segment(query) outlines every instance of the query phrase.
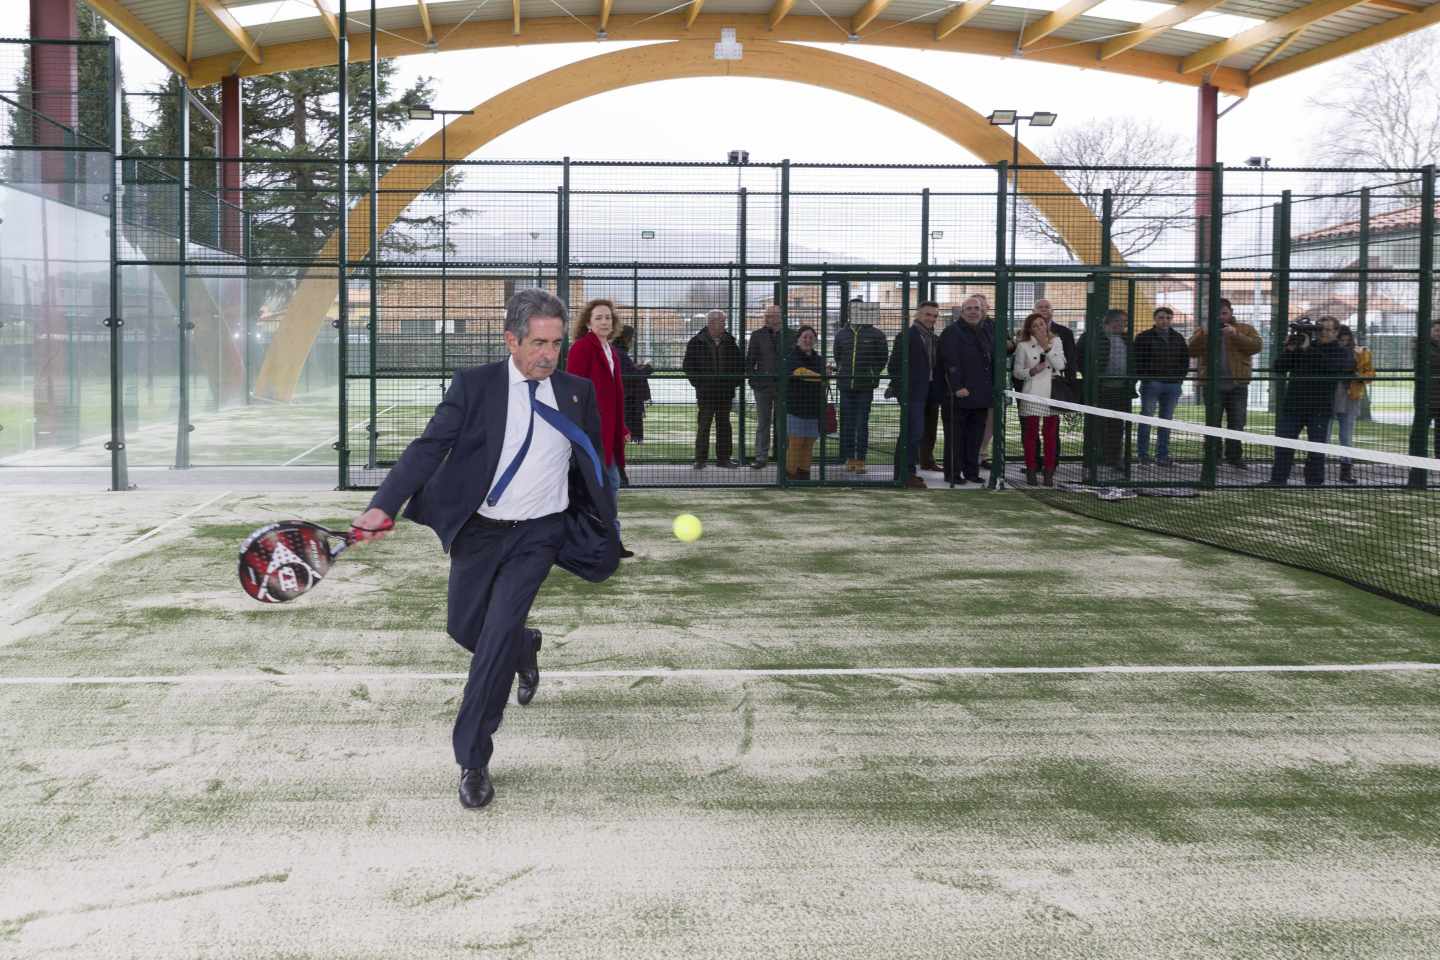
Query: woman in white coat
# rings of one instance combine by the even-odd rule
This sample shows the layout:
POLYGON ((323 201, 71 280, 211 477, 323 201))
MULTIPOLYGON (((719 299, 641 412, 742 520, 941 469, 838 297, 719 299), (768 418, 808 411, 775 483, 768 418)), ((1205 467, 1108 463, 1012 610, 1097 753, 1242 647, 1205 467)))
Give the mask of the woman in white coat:
MULTIPOLYGON (((1022 393, 1027 396, 1050 398, 1052 378, 1065 369, 1065 354, 1060 339, 1050 333, 1049 320, 1037 313, 1032 313, 1026 318, 1021 339, 1016 348, 1013 361, 1013 377, 1022 383, 1022 393)), ((1043 485, 1054 486, 1053 476, 1059 459, 1059 417, 1056 409, 1046 404, 1030 403, 1021 400, 1019 404, 1027 483, 1035 485, 1037 470, 1041 469, 1040 436, 1043 431, 1043 485)))

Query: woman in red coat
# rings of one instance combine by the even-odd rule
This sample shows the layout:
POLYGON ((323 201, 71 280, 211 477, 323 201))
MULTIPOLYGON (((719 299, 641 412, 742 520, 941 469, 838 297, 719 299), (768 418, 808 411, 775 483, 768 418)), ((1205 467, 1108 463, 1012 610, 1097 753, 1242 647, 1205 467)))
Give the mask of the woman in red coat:
MULTIPOLYGON (((624 391, 619 357, 610 342, 617 331, 614 303, 606 299, 595 299, 588 303, 578 317, 566 363, 567 372, 590 380, 594 386, 600 415, 603 456, 610 484, 616 496, 616 528, 620 527, 618 516, 618 494, 621 472, 625 465, 624 449, 628 436, 624 421, 624 391)), ((620 557, 630 557, 634 554, 621 545, 620 557)))

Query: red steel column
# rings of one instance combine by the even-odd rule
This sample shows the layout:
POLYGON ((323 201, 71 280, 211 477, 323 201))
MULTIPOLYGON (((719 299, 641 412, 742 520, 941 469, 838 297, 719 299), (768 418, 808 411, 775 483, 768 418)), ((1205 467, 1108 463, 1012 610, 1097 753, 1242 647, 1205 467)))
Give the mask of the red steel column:
MULTIPOLYGON (((52 247, 65 250, 68 237, 51 237, 60 227, 49 222, 61 209, 42 200, 39 236, 29 238, 39 244, 40 274, 34 313, 32 356, 34 365, 33 398, 36 446, 40 448, 79 441, 73 429, 78 416, 70 401, 72 371, 69 364, 67 319, 61 287, 63 267, 51 262, 52 247)), ((65 145, 78 120, 76 93, 78 85, 76 47, 65 45, 35 44, 30 47, 31 108, 38 113, 30 118, 36 145, 65 145)), ((75 37, 75 0, 30 0, 30 35, 37 39, 69 40, 75 37)), ((48 151, 38 155, 42 196, 62 201, 70 194, 71 158, 63 151, 48 151)))
MULTIPOLYGON (((221 197, 225 204, 222 208, 221 245, 228 252, 243 254, 242 223, 239 210, 243 200, 241 189, 242 170, 239 161, 221 163, 221 197)), ((221 155, 227 158, 239 158, 242 154, 242 130, 241 85, 239 75, 228 75, 221 80, 221 155)))
POLYGON ((1203 83, 1198 90, 1196 143, 1197 149, 1195 165, 1199 170, 1196 180, 1197 250, 1196 263, 1204 263, 1209 256, 1209 223, 1212 185, 1209 170, 1217 160, 1218 116, 1218 88, 1203 83))
MULTIPOLYGON (((31 107, 43 116, 32 118, 36 145, 66 145, 67 129, 73 130, 78 122, 77 99, 77 63, 75 46, 37 44, 31 47, 31 86, 33 93, 31 107)), ((75 38, 75 0, 30 0, 30 35, 36 39, 67 40, 75 38)), ((63 184, 67 179, 67 158, 62 152, 41 154, 41 175, 46 184, 63 184)), ((46 188, 50 195, 59 196, 63 187, 46 188)))

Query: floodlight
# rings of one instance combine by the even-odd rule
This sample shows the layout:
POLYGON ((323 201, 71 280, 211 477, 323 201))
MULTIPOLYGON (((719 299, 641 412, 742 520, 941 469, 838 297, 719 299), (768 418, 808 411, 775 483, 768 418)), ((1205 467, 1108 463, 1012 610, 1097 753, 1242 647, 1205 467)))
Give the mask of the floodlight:
POLYGON ((1017 110, 995 110, 989 117, 989 122, 993 125, 1009 125, 1016 122, 1017 114, 1017 110))
POLYGON ((721 40, 714 45, 714 58, 721 61, 728 60, 737 61, 743 58, 743 45, 737 42, 735 28, 727 28, 721 29, 721 40))
POLYGON ((654 230, 641 230, 641 239, 647 239, 645 240, 655 239, 656 234, 654 230))
POLYGON ((939 240, 943 238, 944 234, 944 230, 933 230, 930 234, 931 239, 939 240))
POLYGON ((1030 126, 1045 127, 1053 126, 1057 119, 1057 114, 1052 112, 1036 112, 1030 117, 1030 126))
POLYGON ((1245 161, 1246 165, 1253 168, 1261 168, 1268 167, 1270 158, 1261 156, 1251 156, 1245 161))
POLYGON ((749 163, 749 153, 745 150, 732 150, 728 152, 727 160, 730 165, 744 165, 749 163))
POLYGON ((412 106, 409 110, 409 119, 414 120, 430 120, 434 118, 434 110, 428 106, 420 105, 422 106, 412 106))

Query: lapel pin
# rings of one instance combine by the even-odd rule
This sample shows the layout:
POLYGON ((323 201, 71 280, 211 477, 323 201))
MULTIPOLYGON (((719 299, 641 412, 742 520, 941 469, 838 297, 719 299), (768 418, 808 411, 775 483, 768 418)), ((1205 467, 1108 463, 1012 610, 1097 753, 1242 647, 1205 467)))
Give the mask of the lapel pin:
POLYGON ((572 395, 572 402, 577 403, 578 403, 578 395, 572 395))

